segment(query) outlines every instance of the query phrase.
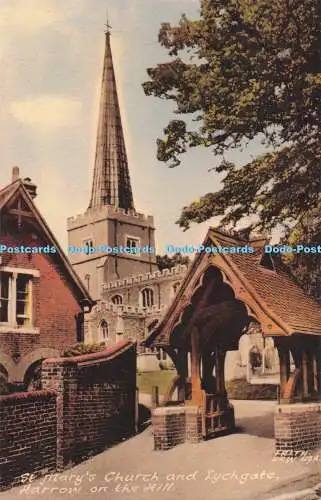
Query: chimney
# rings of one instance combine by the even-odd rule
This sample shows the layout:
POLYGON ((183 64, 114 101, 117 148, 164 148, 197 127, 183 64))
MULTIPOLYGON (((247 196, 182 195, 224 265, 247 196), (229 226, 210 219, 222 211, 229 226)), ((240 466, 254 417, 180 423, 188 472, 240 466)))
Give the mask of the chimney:
MULTIPOLYGON (((22 179, 22 182, 24 187, 31 197, 33 200, 37 195, 37 186, 33 183, 29 177, 22 179)), ((12 170, 12 183, 16 182, 20 177, 20 173, 19 168, 18 166, 14 166, 12 170)))
POLYGON ((34 199, 37 195, 37 186, 33 183, 29 177, 25 178, 22 180, 24 187, 29 194, 32 199, 34 199))
POLYGON ((14 166, 12 169, 12 183, 19 179, 20 177, 19 168, 18 166, 14 166))

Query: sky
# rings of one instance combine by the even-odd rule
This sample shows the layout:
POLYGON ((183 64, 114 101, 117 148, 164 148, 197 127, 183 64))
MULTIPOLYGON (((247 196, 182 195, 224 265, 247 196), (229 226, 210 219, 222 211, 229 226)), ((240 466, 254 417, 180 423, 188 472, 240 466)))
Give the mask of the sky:
MULTIPOLYGON (((209 225, 215 225, 216 220, 194 225, 186 233, 174 222, 179 218, 182 208, 202 195, 219 187, 219 176, 208 170, 221 161, 209 150, 193 150, 183 156, 181 166, 171 170, 165 163, 156 161, 156 138, 162 136, 163 129, 174 116, 172 103, 145 96, 141 84, 148 79, 146 69, 169 59, 165 49, 160 46, 157 39, 161 22, 167 21, 175 25, 183 12, 193 20, 199 17, 199 0, 0 0, 0 61, 2 69, 0 83, 0 186, 10 183, 12 166, 19 165, 21 177, 30 177, 38 187, 37 205, 62 247, 67 250, 66 218, 85 212, 89 203, 95 147, 105 37, 106 7, 112 30, 112 49, 136 211, 154 215, 156 230, 156 245, 158 253, 163 254, 168 243, 177 246, 198 244, 203 240, 209 225)), ((262 150, 257 143, 248 150, 231 152, 225 157, 242 165, 262 150)))

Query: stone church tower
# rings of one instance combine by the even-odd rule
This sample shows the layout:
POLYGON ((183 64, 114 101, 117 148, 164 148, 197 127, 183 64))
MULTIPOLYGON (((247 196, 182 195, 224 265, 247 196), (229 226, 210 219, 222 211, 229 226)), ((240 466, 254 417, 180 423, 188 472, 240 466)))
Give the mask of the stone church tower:
POLYGON ((157 270, 155 252, 127 252, 114 250, 120 247, 138 248, 147 247, 155 248, 154 221, 152 216, 136 212, 133 197, 116 84, 110 41, 110 32, 108 27, 105 34, 105 48, 96 149, 91 196, 88 208, 85 213, 68 219, 67 223, 69 250, 69 258, 74 268, 89 290, 95 300, 100 299, 102 283, 119 280, 134 274, 143 273, 151 273, 157 270), (83 250, 76 251, 76 247, 83 250))

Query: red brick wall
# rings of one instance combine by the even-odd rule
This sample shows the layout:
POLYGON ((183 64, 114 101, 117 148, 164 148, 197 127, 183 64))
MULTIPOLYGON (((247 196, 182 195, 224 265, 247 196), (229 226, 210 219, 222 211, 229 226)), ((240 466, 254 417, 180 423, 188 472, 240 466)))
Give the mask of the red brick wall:
POLYGON ((58 432, 60 436, 58 450, 58 466, 61 468, 80 461, 95 453, 102 451, 107 445, 117 441, 121 438, 133 434, 135 429, 136 358, 136 345, 127 341, 117 345, 108 350, 93 354, 64 359, 48 359, 43 363, 42 372, 42 384, 44 388, 53 389, 58 392, 58 432))
POLYGON ((51 471, 56 469, 56 445, 57 441, 56 410, 56 394, 51 391, 40 391, 31 393, 19 393, 0 397, 0 489, 4 489, 20 482, 22 473, 38 473, 51 471))
POLYGON ((274 418, 275 440, 276 451, 281 452, 298 452, 315 449, 321 447, 321 403, 303 403, 301 404, 290 404, 280 405, 276 407, 274 418))
POLYGON ((154 440, 154 450, 167 450, 173 447, 187 442, 192 443, 197 443, 202 439, 201 428, 201 415, 197 407, 190 406, 174 407, 167 406, 169 407, 158 407, 152 411, 152 421, 154 440))
MULTIPOLYGON (((61 350, 76 343, 77 339, 75 315, 81 311, 74 293, 62 274, 56 262, 56 254, 13 254, 3 253, 2 258, 2 265, 40 270, 40 278, 33 278, 33 308, 34 326, 40 328, 40 335, 34 334, 1 334, 1 350, 10 356, 17 355, 17 351, 21 358, 35 348, 52 348, 61 350)), ((30 234, 22 234, 16 235, 4 235, 0 241, 8 246, 46 246, 47 242, 32 238, 30 234)))

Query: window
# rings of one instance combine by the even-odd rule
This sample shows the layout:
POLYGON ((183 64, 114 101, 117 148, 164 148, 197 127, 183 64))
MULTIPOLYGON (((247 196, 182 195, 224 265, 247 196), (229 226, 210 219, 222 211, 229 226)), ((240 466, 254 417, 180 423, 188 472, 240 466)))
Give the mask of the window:
POLYGON ((125 246, 130 248, 131 249, 136 249, 140 247, 140 239, 135 237, 127 236, 126 239, 126 244, 125 246))
POLYGON ((0 322, 8 322, 9 320, 9 286, 10 274, 8 273, 2 272, 0 276, 0 322))
POLYGON ((14 327, 31 327, 32 323, 32 305, 31 296, 32 288, 32 276, 27 274, 1 271, 0 274, 0 322, 8 324, 14 327))
POLYGON ((117 305, 121 305, 123 302, 123 300, 122 296, 118 294, 119 295, 114 295, 111 299, 112 303, 117 305))
POLYGON ((173 290, 173 293, 175 296, 180 286, 180 282, 176 282, 176 284, 175 282, 172 288, 173 290))
POLYGON ((22 275, 18 275, 16 282, 16 320, 18 326, 30 326, 31 319, 30 302, 30 293, 31 281, 29 277, 22 275))
POLYGON ((88 240, 84 240, 85 252, 87 254, 92 253, 91 249, 93 248, 93 240, 91 239, 86 239, 88 240))
POLYGON ((144 288, 141 293, 141 297, 142 307, 150 307, 154 305, 154 293, 152 289, 150 288, 144 288))
POLYGON ((99 327, 100 337, 106 340, 107 338, 108 340, 108 326, 107 321, 103 319, 100 323, 99 327))
POLYGON ((91 276, 90 274, 86 274, 84 277, 86 284, 87 290, 90 291, 90 282, 91 276))

